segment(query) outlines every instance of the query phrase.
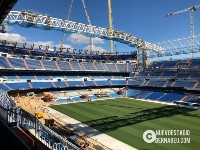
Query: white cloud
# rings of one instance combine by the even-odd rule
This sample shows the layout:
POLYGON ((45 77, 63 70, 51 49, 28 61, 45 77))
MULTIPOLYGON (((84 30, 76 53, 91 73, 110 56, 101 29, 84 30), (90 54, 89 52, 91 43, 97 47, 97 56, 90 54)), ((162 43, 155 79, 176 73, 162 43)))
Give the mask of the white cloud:
MULTIPOLYGON (((43 48, 47 46, 49 46, 51 48, 56 47, 60 47, 60 45, 59 44, 55 45, 53 41, 27 41, 27 38, 19 34, 11 33, 0 33, 0 40, 4 40, 20 43, 25 43, 30 44, 28 45, 34 44, 35 48, 36 47, 40 45, 42 45, 43 48)), ((66 48, 72 48, 72 46, 71 45, 63 44, 63 47, 66 48)))
POLYGON ((93 44, 104 44, 104 40, 99 38, 93 38, 93 44))
POLYGON ((19 35, 21 34, 9 33, 0 33, 0 40, 4 40, 16 42, 20 43, 24 43, 26 41, 26 37, 19 35))
MULTIPOLYGON (((93 45, 93 51, 97 51, 102 52, 107 51, 102 47, 93 45)), ((89 45, 85 47, 84 46, 83 50, 90 50, 90 45, 89 45)))
MULTIPOLYGON (((89 44, 90 42, 90 37, 87 37, 81 34, 76 33, 72 33, 74 34, 69 35, 67 39, 67 41, 69 41, 74 44, 89 44)), ((93 38, 93 44, 103 44, 104 42, 104 40, 99 38, 93 38)))

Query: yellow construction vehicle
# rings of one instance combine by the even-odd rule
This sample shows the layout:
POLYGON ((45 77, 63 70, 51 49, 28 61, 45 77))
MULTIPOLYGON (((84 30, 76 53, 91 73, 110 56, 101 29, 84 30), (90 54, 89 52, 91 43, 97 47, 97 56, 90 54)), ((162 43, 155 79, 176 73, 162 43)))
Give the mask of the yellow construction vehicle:
POLYGON ((39 119, 43 117, 43 112, 35 112, 35 116, 39 119))

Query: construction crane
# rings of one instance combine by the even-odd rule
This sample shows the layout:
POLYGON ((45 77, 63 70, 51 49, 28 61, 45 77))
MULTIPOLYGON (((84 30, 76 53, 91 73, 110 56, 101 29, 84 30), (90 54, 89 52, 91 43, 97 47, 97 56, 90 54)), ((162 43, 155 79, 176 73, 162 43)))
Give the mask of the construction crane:
MULTIPOLYGON (((86 1, 82 0, 82 2, 84 9, 87 19, 89 25, 91 25, 91 23, 87 10, 85 3, 85 2, 86 1)), ((75 0, 71 0, 70 5, 70 7, 68 12, 67 21, 69 21, 72 8, 73 4, 73 1, 75 0)), ((66 33, 64 33, 62 39, 62 40, 60 44, 60 49, 64 48, 63 47, 64 42, 66 35, 66 33)), ((94 38, 90 37, 90 51, 93 52, 93 39, 94 38)))
MULTIPOLYGON (((83 0, 82 1, 84 9, 88 22, 89 25, 91 25, 91 22, 86 8, 85 1, 83 0)), ((93 39, 94 38, 90 37, 90 52, 93 52, 93 39)))
MULTIPOLYGON (((111 0, 108 0, 108 8, 109 22, 109 29, 113 30, 112 29, 112 13, 111 4, 111 0)), ((114 49, 113 51, 113 42, 114 41, 110 40, 110 53, 113 53, 114 49)))
MULTIPOLYGON (((70 5, 70 6, 67 17, 67 21, 69 21, 72 8, 73 2, 73 0, 71 0, 70 5)), ((66 35, 66 33, 63 33, 62 41, 61 41, 60 45, 60 49, 64 48, 63 47, 64 42, 66 35)))
POLYGON ((194 44, 194 37, 195 39, 194 34, 194 11, 195 11, 200 8, 200 5, 196 5, 191 7, 190 7, 183 10, 177 11, 178 12, 169 13, 165 16, 167 17, 182 13, 187 12, 189 11, 190 13, 190 25, 191 39, 191 53, 193 58, 194 44))

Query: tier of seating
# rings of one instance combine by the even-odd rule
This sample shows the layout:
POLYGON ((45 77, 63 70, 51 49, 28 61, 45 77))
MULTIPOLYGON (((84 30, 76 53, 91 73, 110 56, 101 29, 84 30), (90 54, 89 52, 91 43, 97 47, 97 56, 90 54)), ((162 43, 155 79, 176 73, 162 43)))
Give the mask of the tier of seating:
POLYGON ((22 78, 18 79, 13 77, 11 80, 6 80, 0 83, 0 88, 6 91, 13 90, 33 89, 46 88, 57 88, 70 87, 99 86, 124 85, 148 86, 161 87, 181 87, 193 89, 198 89, 200 85, 198 81, 183 81, 185 80, 179 81, 173 81, 151 80, 141 80, 129 79, 127 80, 124 78, 119 79, 115 78, 108 79, 104 78, 98 79, 100 78, 85 80, 82 78, 66 78, 68 79, 62 78, 54 79, 49 76, 39 76, 35 79, 28 77, 29 80, 25 79, 23 80, 22 78))
POLYGON ((128 82, 132 82, 132 85, 148 86, 161 87, 178 87, 194 89, 198 89, 200 86, 199 82, 200 80, 200 70, 198 70, 198 64, 200 64, 200 59, 189 59, 187 60, 176 60, 162 61, 154 62, 141 72, 135 72, 130 74, 130 77, 134 79, 133 80, 128 82))
POLYGON ((177 60, 161 61, 156 61, 151 64, 148 68, 154 69, 165 68, 165 69, 168 68, 198 68, 199 65, 198 64, 200 63, 200 59, 196 58, 198 59, 191 59, 181 60, 177 60))
POLYGON ((135 64, 129 63, 112 63, 92 62, 81 62, 75 61, 49 60, 41 60, 31 59, 15 58, 11 57, 7 58, 7 57, 0 56, 0 69, 4 69, 27 70, 52 70, 75 71, 96 71, 115 72, 129 72, 133 71, 135 64))
MULTIPOLYGON (((155 62, 142 72, 130 72, 134 69, 134 64, 128 63, 121 63, 95 62, 87 61, 89 62, 75 61, 50 60, 24 59, 20 58, 8 57, 1 56, 0 59, 2 71, 0 74, 1 83, 0 84, 0 88, 6 91, 13 90, 36 89, 56 88, 73 87, 81 87, 110 86, 115 85, 126 86, 130 85, 148 87, 182 87, 186 88, 195 89, 199 88, 200 86, 199 82, 200 72, 190 72, 190 69, 186 67, 197 67, 198 62, 200 62, 198 59, 190 60, 183 60, 155 62), (126 80, 127 74, 122 74, 120 73, 130 73, 129 79, 126 80), (95 73, 97 71, 106 71, 99 74, 95 73), (10 72, 4 70, 8 69, 15 70, 10 72), (120 72, 116 75, 113 75, 112 72, 120 72), (30 72, 33 70, 39 70, 35 72, 30 72), (41 72, 43 70, 49 70, 49 72, 45 71, 41 72), (183 71, 179 68, 185 68, 183 71), (65 71, 70 71, 73 73, 65 72, 65 71), (82 73, 77 72, 82 70, 82 73), (90 73, 86 72, 90 70, 90 73)), ((151 99, 160 100, 168 102, 175 100, 182 99, 184 96, 176 93, 169 93, 153 92, 152 90, 146 91, 137 91, 136 89, 136 93, 131 96, 138 99, 151 99)), ((74 96, 74 100, 81 100, 74 96)))
POLYGON ((181 93, 177 93, 169 92, 159 91, 145 90, 141 90, 129 89, 128 92, 128 96, 131 97, 138 99, 144 99, 156 101, 168 102, 179 101, 186 97, 187 95, 188 94, 181 93))
POLYGON ((147 79, 149 80, 143 79, 129 79, 128 82, 129 85, 145 86, 162 87, 179 87, 193 89, 198 89, 200 86, 199 80, 185 80, 179 79, 175 80, 167 79, 147 79))
POLYGON ((67 80, 58 81, 54 80, 31 80, 31 82, 27 81, 19 81, 15 80, 9 81, 5 81, 1 83, 0 84, 0 89, 2 89, 5 91, 14 90, 18 90, 35 89, 39 89, 52 88, 56 88, 73 87, 79 87, 96 86, 103 86, 120 85, 120 86, 122 85, 126 86, 127 84, 126 80, 124 79, 109 79, 111 80, 105 79, 97 79, 85 81, 80 79, 71 79, 67 80))
MULTIPOLYGON (((135 72, 130 74, 131 79, 128 81, 128 85, 134 85, 146 87, 152 86, 155 87, 178 87, 186 89, 195 90, 199 89, 200 86, 199 81, 200 74, 200 70, 198 70, 200 62, 200 59, 191 59, 189 60, 178 60, 162 61, 154 62, 141 72, 135 72)), ((138 90, 130 89, 129 92, 129 96, 132 97, 139 99, 145 99, 168 102, 179 101, 181 100, 184 101, 199 103, 199 96, 194 94, 188 94, 182 93, 172 92, 145 90, 138 90)))
POLYGON ((26 73, 20 72, 0 72, 0 79, 9 80, 23 80, 44 79, 63 79, 61 78, 70 79, 82 79, 86 78, 95 79, 123 79, 128 76, 128 74, 120 75, 112 75, 102 74, 98 74, 92 73, 94 74, 89 73, 84 75, 80 75, 79 73, 74 73, 70 75, 69 73, 64 73, 66 72, 61 73, 55 72, 33 72, 24 72, 26 73))
POLYGON ((196 80, 200 79, 200 73, 197 71, 192 71, 187 69, 185 70, 181 70, 183 71, 179 70, 180 71, 175 70, 159 70, 155 69, 157 70, 151 69, 153 70, 146 70, 142 72, 136 73, 138 72, 132 73, 131 73, 130 77, 137 78, 145 78, 150 79, 154 78, 159 79, 196 79, 196 80))

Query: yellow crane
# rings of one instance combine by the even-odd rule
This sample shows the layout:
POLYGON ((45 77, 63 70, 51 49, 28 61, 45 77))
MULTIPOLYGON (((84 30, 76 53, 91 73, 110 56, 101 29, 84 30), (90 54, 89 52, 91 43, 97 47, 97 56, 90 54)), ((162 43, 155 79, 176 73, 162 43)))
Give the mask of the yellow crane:
POLYGON ((193 58, 194 39, 195 38, 194 35, 194 11, 195 11, 200 8, 200 5, 194 5, 196 6, 189 7, 185 9, 171 13, 171 12, 166 15, 166 17, 172 16, 178 14, 182 13, 187 12, 189 11, 190 15, 190 25, 191 39, 191 53, 193 58))
MULTIPOLYGON (((111 4, 111 0, 108 0, 108 8, 109 22, 109 29, 112 29, 112 21, 113 23, 112 18, 112 13, 111 4)), ((114 51, 113 46, 113 42, 114 41, 110 40, 110 53, 113 53, 114 51)))

